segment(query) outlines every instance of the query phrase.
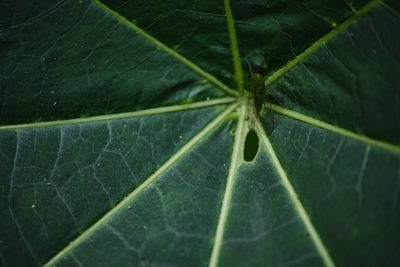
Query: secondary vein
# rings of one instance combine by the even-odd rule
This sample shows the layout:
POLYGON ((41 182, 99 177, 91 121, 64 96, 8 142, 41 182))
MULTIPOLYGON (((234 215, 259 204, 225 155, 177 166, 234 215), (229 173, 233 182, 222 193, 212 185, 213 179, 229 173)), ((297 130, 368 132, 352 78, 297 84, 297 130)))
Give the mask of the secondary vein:
POLYGON ((108 13, 115 18, 121 23, 127 26, 138 34, 145 38, 161 50, 172 56, 180 62, 188 67, 224 91, 233 96, 238 96, 238 93, 234 90, 228 87, 216 78, 209 73, 205 71, 198 66, 175 51, 171 49, 152 36, 150 35, 130 21, 113 10, 108 7, 97 0, 91 0, 92 2, 104 11, 108 13))
POLYGON ((240 155, 240 149, 242 145, 244 137, 245 131, 244 125, 245 111, 245 107, 243 104, 240 110, 239 121, 236 128, 235 142, 234 145, 231 161, 228 177, 226 185, 223 199, 219 218, 215 237, 214 244, 209 263, 209 267, 215 267, 218 265, 219 255, 221 249, 223 238, 225 225, 228 215, 230 202, 232 194, 234 183, 234 177, 235 177, 240 155))
POLYGON ((260 132, 261 139, 271 157, 273 163, 281 179, 282 183, 286 190, 291 200, 296 211, 303 222, 306 229, 309 234, 311 239, 313 242, 323 261, 327 267, 334 267, 335 265, 333 261, 319 236, 318 232, 315 229, 308 215, 300 201, 287 176, 285 171, 281 165, 275 152, 264 130, 259 121, 257 121, 256 129, 260 132))
POLYGON ((318 127, 341 135, 345 137, 353 139, 364 143, 368 145, 377 147, 396 154, 400 154, 400 146, 398 146, 385 142, 368 137, 353 132, 330 124, 311 117, 305 115, 294 111, 288 110, 276 105, 270 104, 270 109, 285 116, 299 120, 318 127))
POLYGON ((199 142, 225 119, 232 111, 238 107, 238 104, 232 104, 222 113, 195 136, 167 161, 148 178, 139 186, 119 203, 79 236, 45 264, 44 267, 49 267, 55 264, 66 255, 72 252, 73 249, 85 241, 90 236, 109 221, 113 216, 121 210, 138 195, 151 185, 159 177, 176 162, 196 144, 199 142))
POLYGON ((61 126, 73 124, 78 124, 111 120, 138 117, 149 116, 158 114, 162 114, 172 112, 203 108, 216 105, 228 104, 233 102, 237 99, 228 97, 227 98, 223 98, 206 101, 176 105, 154 108, 131 112, 120 113, 116 114, 104 115, 82 118, 73 119, 42 122, 26 123, 27 124, 8 125, 0 126, 0 131, 5 130, 15 130, 44 127, 61 126))
POLYGON ((322 46, 331 39, 337 34, 346 28, 356 20, 360 17, 364 15, 372 8, 377 5, 381 3, 382 0, 373 0, 366 5, 361 9, 356 12, 355 14, 332 30, 330 32, 314 43, 302 53, 289 62, 283 67, 268 77, 265 81, 265 86, 269 86, 301 62, 307 57, 322 46))

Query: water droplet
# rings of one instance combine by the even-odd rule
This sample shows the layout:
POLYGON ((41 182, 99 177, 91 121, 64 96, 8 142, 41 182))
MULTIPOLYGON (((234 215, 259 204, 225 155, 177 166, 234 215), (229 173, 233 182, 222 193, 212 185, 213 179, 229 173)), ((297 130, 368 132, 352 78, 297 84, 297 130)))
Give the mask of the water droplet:
POLYGON ((179 136, 180 141, 182 138, 182 136, 179 136))
POLYGON ((53 106, 56 106, 57 102, 55 102, 54 101, 53 106))
POLYGON ((50 186, 51 184, 51 182, 48 182, 47 185, 50 186))
POLYGON ((32 204, 32 208, 35 208, 35 204, 32 204))
POLYGON ((52 90, 51 93, 52 95, 54 92, 54 90, 52 90))
POLYGON ((45 61, 46 59, 47 58, 43 57, 42 60, 45 61))

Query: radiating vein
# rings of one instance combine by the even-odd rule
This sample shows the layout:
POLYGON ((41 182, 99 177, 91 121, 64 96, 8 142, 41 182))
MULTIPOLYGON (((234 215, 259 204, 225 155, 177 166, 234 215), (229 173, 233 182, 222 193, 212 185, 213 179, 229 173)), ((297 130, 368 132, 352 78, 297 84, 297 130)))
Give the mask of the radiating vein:
POLYGON ((235 79, 237 83, 238 87, 240 93, 243 94, 244 90, 243 83, 243 73, 242 69, 241 62, 236 34, 234 26, 233 18, 231 9, 230 4, 230 0, 224 0, 224 4, 226 13, 226 17, 231 44, 233 58, 235 75, 235 79))
POLYGON ((334 267, 335 265, 327 250, 322 242, 309 217, 303 206, 299 200, 297 195, 288 178, 285 171, 281 165, 269 140, 264 130, 259 121, 257 121, 256 129, 261 137, 262 142, 265 146, 279 175, 281 179, 282 183, 286 190, 292 202, 294 207, 305 226, 309 235, 321 257, 326 266, 330 267, 334 267))
MULTIPOLYGON (((57 2, 52 6, 38 14, 33 17, 31 17, 24 21, 18 24, 10 26, 10 27, 4 29, 0 29, 0 33, 14 29, 20 27, 20 26, 28 23, 35 19, 39 18, 46 15, 47 14, 58 7, 66 1, 64 0, 60 0, 62 1, 57 2)), ((13 11, 16 12, 18 11, 13 11)))
POLYGON ((363 196, 362 185, 364 177, 364 175, 367 164, 370 151, 370 146, 367 146, 365 150, 364 156, 359 174, 356 185, 356 191, 358 196, 359 206, 360 207, 363 200, 363 196))
POLYGON ((231 103, 235 101, 235 98, 226 97, 228 98, 223 98, 212 100, 185 104, 154 108, 131 112, 120 113, 116 114, 105 115, 74 119, 53 121, 41 122, 13 125, 8 125, 0 126, 0 130, 15 130, 33 128, 47 127, 56 126, 61 126, 73 124, 78 124, 119 119, 148 116, 152 115, 161 114, 172 112, 188 110, 207 107, 211 106, 231 103))
POLYGON ((232 104, 222 113, 215 119, 211 122, 187 143, 176 153, 170 157, 168 161, 167 161, 148 178, 139 186, 112 209, 90 227, 56 255, 48 262, 44 266, 48 267, 52 266, 65 256, 72 252, 72 250, 83 242, 91 235, 110 220, 113 216, 121 210, 138 195, 141 193, 157 179, 161 175, 176 162, 196 144, 199 142, 224 120, 232 111, 238 107, 238 104, 232 104))
POLYGON ((231 198, 233 189, 234 182, 234 178, 236 174, 237 167, 240 155, 240 149, 242 145, 244 138, 245 132, 244 125, 245 111, 245 107, 243 104, 240 110, 239 121, 236 128, 235 141, 227 180, 223 199, 219 218, 216 232, 215 237, 214 244, 209 263, 209 267, 216 267, 218 263, 219 258, 219 254, 221 249, 225 227, 225 223, 228 215, 230 203, 231 198))
POLYGON ((276 105, 270 104, 269 107, 272 110, 288 117, 296 119, 321 128, 341 135, 345 137, 349 138, 365 143, 365 144, 380 148, 395 154, 400 154, 400 146, 398 146, 385 142, 355 133, 340 127, 336 126, 330 124, 311 117, 305 115, 294 111, 288 110, 276 105))
POLYGON ((8 208, 11 218, 14 223, 23 242, 29 251, 33 258, 36 263, 39 262, 37 256, 28 241, 17 219, 14 214, 14 210, 12 208, 12 200, 14 183, 14 178, 17 167, 18 155, 19 157, 20 149, 20 144, 21 140, 20 139, 18 131, 16 134, 16 148, 13 163, 13 167, 11 172, 10 181, 10 185, 8 197, 8 208))
POLYGON ((375 0, 371 1, 361 9, 359 10, 352 16, 320 39, 314 43, 302 53, 286 64, 285 66, 274 73, 265 80, 265 86, 269 86, 275 82, 275 81, 281 77, 314 52, 335 36, 337 34, 346 28, 360 17, 364 15, 372 8, 377 5, 381 3, 381 0, 375 0))
POLYGON ((127 26, 138 34, 145 38, 161 50, 172 56, 180 62, 188 67, 212 83, 224 91, 231 95, 236 96, 239 94, 236 91, 228 87, 216 78, 209 73, 205 71, 195 64, 172 49, 171 49, 143 30, 127 19, 108 7, 97 0, 90 0, 95 4, 104 11, 108 13, 115 18, 121 23, 127 26))

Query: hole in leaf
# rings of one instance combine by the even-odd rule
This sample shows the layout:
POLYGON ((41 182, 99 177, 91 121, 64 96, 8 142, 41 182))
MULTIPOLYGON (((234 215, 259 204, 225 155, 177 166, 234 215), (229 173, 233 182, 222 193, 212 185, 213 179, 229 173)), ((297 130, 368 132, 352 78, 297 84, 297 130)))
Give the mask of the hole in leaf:
POLYGON ((259 141, 258 137, 256 133, 252 128, 247 134, 245 141, 244 148, 244 160, 249 162, 253 160, 258 151, 259 145, 259 141))

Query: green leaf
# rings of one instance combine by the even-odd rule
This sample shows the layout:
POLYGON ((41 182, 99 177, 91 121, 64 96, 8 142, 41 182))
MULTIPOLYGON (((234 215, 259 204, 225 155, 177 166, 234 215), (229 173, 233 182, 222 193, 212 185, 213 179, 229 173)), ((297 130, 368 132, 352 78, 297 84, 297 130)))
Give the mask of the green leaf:
POLYGON ((151 266, 160 265, 183 266, 398 266, 400 262, 400 145, 400 7, 396 0, 351 1, 333 0, 275 1, 138 1, 80 0, 57 1, 7 1, 0 2, 0 216, 0 266, 151 266), (257 93, 252 92, 248 63, 264 80, 257 80, 257 93), (264 89, 265 101, 261 112, 253 110, 263 96, 259 91, 264 89), (246 141, 249 131, 258 134, 250 149, 246 141))

